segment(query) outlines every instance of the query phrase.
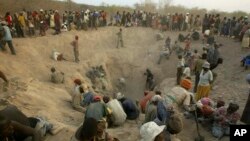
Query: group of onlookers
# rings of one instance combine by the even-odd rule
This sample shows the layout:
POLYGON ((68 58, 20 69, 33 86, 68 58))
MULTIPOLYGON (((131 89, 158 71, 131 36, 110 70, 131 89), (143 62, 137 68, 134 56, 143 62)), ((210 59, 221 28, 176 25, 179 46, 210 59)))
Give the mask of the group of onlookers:
MULTIPOLYGON (((103 140, 114 141, 119 139, 113 137, 106 132, 106 127, 120 126, 124 124, 126 120, 136 120, 140 117, 140 112, 145 113, 145 119, 141 127, 140 132, 143 141, 162 141, 171 140, 172 135, 181 132, 183 125, 180 115, 177 111, 178 107, 184 110, 187 117, 193 114, 197 110, 200 121, 205 122, 212 123, 212 133, 215 137, 220 138, 229 134, 229 125, 236 124, 240 117, 237 111, 239 108, 238 104, 231 102, 226 106, 223 100, 212 101, 209 96, 216 74, 213 70, 223 61, 218 50, 221 45, 215 42, 215 35, 220 35, 232 37, 245 41, 244 38, 248 38, 248 48, 249 46, 249 25, 247 17, 233 18, 232 19, 222 18, 218 15, 205 15, 202 20, 199 15, 177 13, 163 15, 142 11, 135 11, 132 13, 123 11, 121 15, 119 11, 115 15, 111 15, 109 25, 122 26, 128 27, 133 26, 139 26, 156 28, 161 30, 182 31, 187 31, 198 30, 202 25, 202 32, 208 44, 201 56, 197 50, 190 52, 191 44, 190 35, 185 38, 185 46, 182 53, 181 48, 176 41, 173 47, 178 57, 177 70, 177 85, 172 88, 167 92, 153 91, 155 87, 154 76, 148 68, 145 74, 147 76, 146 85, 146 89, 150 91, 144 91, 144 97, 137 103, 133 100, 125 96, 121 93, 117 93, 114 97, 97 95, 91 88, 86 85, 79 79, 74 79, 74 88, 72 94, 72 107, 79 112, 85 113, 84 122, 78 129, 71 139, 79 141, 92 140, 96 141, 103 140), (195 76, 194 94, 191 92, 192 84, 191 80, 192 72, 195 76)), ((31 12, 25 10, 12 16, 9 12, 6 13, 5 20, 1 22, 0 31, 0 48, 5 50, 4 46, 7 42, 13 55, 16 53, 12 44, 12 36, 23 37, 27 35, 34 36, 37 29, 42 37, 45 35, 48 28, 54 28, 55 34, 59 34, 64 30, 66 31, 74 29, 78 30, 91 28, 96 30, 98 26, 107 26, 107 13, 104 11, 88 10, 79 12, 75 11, 65 11, 60 17, 60 12, 56 10, 44 11, 42 8, 39 12, 35 11, 31 12)), ((25 129, 25 133, 19 132, 26 137, 32 136, 34 140, 40 140, 37 135, 32 126, 27 125, 23 126, 16 123, 15 119, 11 119, 0 115, 1 125, 1 132, 5 136, 0 136, 1 140, 16 140, 15 133, 20 129, 25 129), (14 127, 12 132, 3 132, 11 127, 14 127)), ((55 68, 51 68, 51 81, 54 83, 64 83, 64 72, 56 72, 55 68)), ((74 49, 75 62, 79 62, 78 40, 78 36, 75 36, 75 40, 71 44, 74 49)), ((167 51, 164 55, 172 53, 171 40, 168 36, 165 43, 167 51)), ((61 54, 54 51, 53 56, 54 60, 65 60, 61 54)), ((120 42, 123 47, 122 34, 121 28, 118 34, 118 41, 117 48, 120 42)), ((249 115, 245 113, 242 121, 249 124, 249 118, 245 117, 249 115)), ((5 77, 2 72, 0 76, 7 82, 5 77)))

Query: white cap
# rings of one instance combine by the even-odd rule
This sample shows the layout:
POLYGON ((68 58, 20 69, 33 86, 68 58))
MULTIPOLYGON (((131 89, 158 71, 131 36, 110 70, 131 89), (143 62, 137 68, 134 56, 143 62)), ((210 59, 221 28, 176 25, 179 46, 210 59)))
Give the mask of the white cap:
POLYGON ((158 135, 165 129, 165 125, 159 126, 154 122, 152 121, 147 123, 146 123, 141 126, 140 130, 140 134, 142 138, 141 141, 154 141, 157 135, 158 135))
POLYGON ((121 77, 120 79, 119 77, 119 82, 121 83, 125 83, 125 78, 121 77))
POLYGON ((117 99, 119 100, 125 97, 124 96, 121 92, 118 92, 116 96, 117 99))
POLYGON ((209 69, 210 67, 210 63, 209 62, 205 62, 202 67, 205 68, 209 69))
POLYGON ((152 101, 156 102, 157 101, 161 101, 162 99, 163 98, 159 95, 154 95, 151 100, 152 101))

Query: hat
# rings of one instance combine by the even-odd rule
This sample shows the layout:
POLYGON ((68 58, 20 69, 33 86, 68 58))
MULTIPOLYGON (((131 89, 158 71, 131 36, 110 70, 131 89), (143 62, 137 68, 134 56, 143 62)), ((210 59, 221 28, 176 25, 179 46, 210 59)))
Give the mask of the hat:
POLYGON ((154 95, 151 100, 151 101, 156 102, 161 100, 163 98, 159 95, 154 95))
POLYGON ((43 12, 43 9, 40 9, 40 12, 43 12))
POLYGON ((118 92, 116 96, 117 99, 119 100, 125 97, 124 96, 122 93, 118 92))
POLYGON ((250 84, 250 75, 249 73, 246 77, 246 81, 250 84))
POLYGON ((94 96, 94 98, 93 98, 95 102, 97 101, 101 101, 101 96, 94 96))
POLYGON ((189 15, 189 13, 186 13, 186 15, 189 15))
POLYGON ((181 118, 180 115, 176 114, 175 114, 171 116, 169 120, 168 125, 167 127, 169 132, 172 134, 177 134, 181 132, 183 128, 183 123, 181 118))
POLYGON ((75 84, 80 85, 82 84, 81 80, 79 79, 75 79, 74 82, 75 84))
POLYGON ((209 69, 210 67, 210 63, 206 62, 205 62, 202 67, 205 68, 209 69))
POLYGON ((180 82, 181 87, 182 87, 189 90, 190 89, 192 88, 192 82, 188 79, 182 79, 181 84, 180 82))
POLYGON ((159 126, 154 122, 152 121, 147 123, 146 123, 141 126, 140 130, 140 134, 142 138, 141 141, 154 141, 155 137, 161 133, 165 128, 165 125, 159 126))
POLYGON ((204 105, 210 105, 210 99, 206 97, 205 97, 201 99, 201 103, 204 105))

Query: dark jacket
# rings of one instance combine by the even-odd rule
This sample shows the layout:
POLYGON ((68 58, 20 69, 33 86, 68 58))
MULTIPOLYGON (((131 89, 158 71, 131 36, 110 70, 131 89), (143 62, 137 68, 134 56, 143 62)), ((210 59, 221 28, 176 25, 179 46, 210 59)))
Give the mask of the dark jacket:
POLYGON ((92 103, 87 107, 85 115, 85 119, 90 118, 95 118, 97 121, 102 120, 104 120, 102 119, 108 115, 108 113, 107 108, 104 103, 98 102, 94 102, 96 103, 92 103))
POLYGON ((132 100, 127 98, 124 98, 120 100, 122 104, 123 109, 127 116, 127 119, 132 120, 134 120, 138 118, 139 116, 139 111, 136 105, 132 100))
POLYGON ((245 106, 241 119, 242 123, 243 121, 244 123, 249 125, 250 123, 250 93, 249 91, 248 99, 245 106))

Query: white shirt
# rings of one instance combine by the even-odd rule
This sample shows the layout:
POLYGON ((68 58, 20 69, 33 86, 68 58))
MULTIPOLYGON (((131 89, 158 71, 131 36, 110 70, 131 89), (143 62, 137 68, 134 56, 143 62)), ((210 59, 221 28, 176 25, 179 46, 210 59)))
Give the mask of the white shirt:
POLYGON ((210 30, 208 29, 206 30, 205 31, 205 35, 209 36, 210 32, 210 30))
POLYGON ((89 17, 85 15, 84 16, 84 21, 86 24, 89 20, 89 17))
POLYGON ((169 48, 163 47, 163 48, 160 54, 163 55, 169 55, 170 51, 169 52, 169 48))
POLYGON ((186 16, 185 19, 185 23, 188 23, 189 21, 189 16, 186 16))
POLYGON ((213 75, 211 71, 210 70, 204 74, 203 75, 204 70, 202 70, 200 74, 200 76, 199 85, 206 86, 210 85, 210 81, 214 80, 213 79, 213 75))
POLYGON ((142 16, 143 21, 146 21, 147 14, 146 16, 145 12, 142 16))
POLYGON ((183 70, 183 74, 187 77, 190 77, 191 76, 191 72, 189 67, 185 67, 184 72, 183 70))
POLYGON ((178 60, 177 67, 177 68, 184 67, 185 61, 183 58, 180 60, 178 60))
POLYGON ((56 62, 57 60, 57 59, 60 54, 59 52, 53 51, 52 52, 52 60, 53 58, 56 62))

